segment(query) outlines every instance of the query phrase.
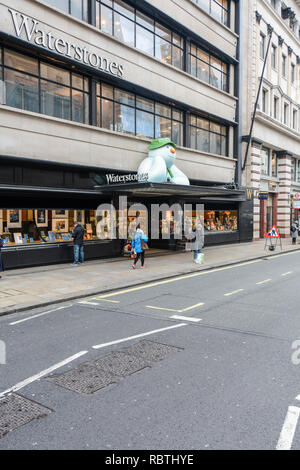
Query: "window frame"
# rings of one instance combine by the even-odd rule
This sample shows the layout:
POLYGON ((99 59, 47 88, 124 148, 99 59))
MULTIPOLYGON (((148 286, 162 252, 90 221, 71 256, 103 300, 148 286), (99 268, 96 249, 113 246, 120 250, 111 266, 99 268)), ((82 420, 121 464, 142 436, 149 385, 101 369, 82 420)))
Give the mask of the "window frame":
MULTIPOLYGON (((91 124, 91 85, 89 77, 81 72, 72 70, 67 67, 58 66, 50 60, 22 52, 8 46, 9 47, 0 46, 2 59, 0 62, 0 78, 4 83, 5 75, 5 70, 10 70, 36 79, 38 83, 37 91, 38 101, 38 111, 32 111, 45 116, 54 117, 72 122, 78 122, 82 124, 91 124), (69 90, 70 117, 68 118, 58 117, 42 112, 42 89, 41 85, 43 81, 69 90), (25 72, 17 68, 5 64, 5 50, 33 59, 37 62, 37 73, 25 72), (41 69, 42 64, 63 70, 69 74, 70 81, 68 86, 57 81, 46 78, 42 76, 41 69), (73 104, 74 100, 73 95, 74 90, 82 93, 84 97, 82 111, 83 121, 80 121, 73 119, 73 104), (83 85, 81 89, 73 85, 73 75, 81 76, 83 85), (85 84, 88 79, 88 91, 85 90, 85 84), (89 105, 86 107, 86 102, 89 105)), ((15 108, 24 111, 28 111, 28 109, 21 107, 23 108, 15 108)))

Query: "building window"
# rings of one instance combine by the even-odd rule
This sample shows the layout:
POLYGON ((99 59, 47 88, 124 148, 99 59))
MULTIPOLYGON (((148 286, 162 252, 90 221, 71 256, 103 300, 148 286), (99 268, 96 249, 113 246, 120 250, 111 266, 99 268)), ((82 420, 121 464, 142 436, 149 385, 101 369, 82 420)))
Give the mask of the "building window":
POLYGON ((282 75, 285 79, 286 75, 286 56, 284 55, 282 55, 282 75))
POLYGON ((184 53, 184 41, 182 37, 124 2, 120 0, 96 0, 96 26, 104 32, 114 36, 123 42, 139 49, 159 59, 163 62, 174 66, 180 69, 184 67, 183 59, 184 53))
POLYGON ((260 33, 260 39, 259 48, 260 58, 264 59, 265 55, 265 35, 262 33, 260 33))
POLYGON ((190 49, 190 66, 191 74, 208 83, 215 87, 220 89, 224 91, 228 91, 228 68, 227 64, 223 62, 219 59, 214 56, 193 44, 191 44, 190 49))
POLYGON ((297 183, 300 183, 300 159, 297 159, 296 163, 297 161, 297 183))
POLYGON ((295 170, 297 170, 296 163, 297 162, 295 158, 291 158, 291 179, 292 181, 296 181, 296 175, 297 171, 295 170))
POLYGON ((262 92, 262 111, 265 113, 269 112, 268 111, 268 91, 265 89, 263 89, 262 92))
POLYGON ((278 114, 279 106, 279 98, 275 96, 274 95, 274 100, 273 107, 274 105, 273 112, 274 119, 279 119, 279 112, 278 114))
POLYGON ((294 109, 293 112, 293 129, 296 130, 297 128, 297 110, 294 109))
POLYGON ((269 157, 270 153, 269 149, 265 148, 262 148, 261 151, 261 174, 267 176, 269 175, 269 157))
POLYGON ((227 26, 228 26, 229 22, 229 0, 191 0, 193 1, 215 18, 222 23, 227 26))
POLYGON ((4 104, 27 111, 37 112, 59 118, 84 123, 89 123, 89 81, 87 77, 58 67, 45 62, 38 59, 29 57, 4 48, 4 68, 3 68, 5 88, 3 100, 4 104))
POLYGON ((285 103, 284 104, 284 124, 287 125, 288 125, 288 119, 289 105, 285 103))
POLYGON ((276 0, 271 0, 271 4, 274 9, 276 9, 276 0))
POLYGON ((272 44, 271 53, 271 65, 273 69, 276 69, 277 65, 277 59, 276 61, 277 55, 277 47, 273 45, 272 44))
POLYGON ((277 153, 274 151, 272 151, 271 162, 271 176, 273 177, 277 177, 277 153))
POLYGON ((81 20, 86 21, 88 21, 88 0, 45 0, 46 2, 55 7, 59 9, 64 11, 65 13, 70 14, 81 20))
POLYGON ((98 126, 111 130, 132 135, 153 139, 153 138, 168 137, 178 145, 183 145, 183 112, 175 108, 111 86, 104 83, 97 83, 97 122, 98 126))
POLYGON ((190 138, 191 148, 205 152, 217 154, 227 156, 227 145, 228 137, 227 127, 195 115, 190 115, 190 138))
POLYGON ((291 83, 294 84, 295 80, 295 64, 291 64, 291 83))

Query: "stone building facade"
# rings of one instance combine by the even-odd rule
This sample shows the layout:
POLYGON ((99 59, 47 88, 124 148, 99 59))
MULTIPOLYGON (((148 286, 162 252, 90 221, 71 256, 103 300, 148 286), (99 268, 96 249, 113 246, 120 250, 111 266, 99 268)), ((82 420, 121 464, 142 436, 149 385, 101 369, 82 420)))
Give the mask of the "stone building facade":
POLYGON ((292 0, 251 0, 245 2, 244 31, 244 56, 249 59, 243 63, 243 83, 249 85, 244 87, 243 108, 243 130, 244 140, 247 141, 265 58, 268 53, 253 129, 249 152, 242 180, 252 187, 254 198, 253 238, 256 240, 263 237, 272 226, 276 225, 282 237, 289 237, 291 221, 299 218, 299 212, 296 201, 300 190, 300 2, 292 0))

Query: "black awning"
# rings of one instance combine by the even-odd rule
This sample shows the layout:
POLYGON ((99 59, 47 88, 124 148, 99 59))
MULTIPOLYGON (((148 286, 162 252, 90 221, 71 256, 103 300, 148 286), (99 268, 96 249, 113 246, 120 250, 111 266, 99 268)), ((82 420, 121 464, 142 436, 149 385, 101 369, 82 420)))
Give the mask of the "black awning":
POLYGON ((133 182, 135 183, 114 184, 94 187, 100 195, 112 194, 117 196, 122 195, 136 197, 153 198, 162 197, 169 198, 167 197, 186 199, 202 198, 208 200, 211 198, 217 198, 221 201, 246 201, 246 196, 245 189, 228 189, 224 187, 213 186, 179 185, 168 183, 157 183, 147 182, 143 183, 133 182))

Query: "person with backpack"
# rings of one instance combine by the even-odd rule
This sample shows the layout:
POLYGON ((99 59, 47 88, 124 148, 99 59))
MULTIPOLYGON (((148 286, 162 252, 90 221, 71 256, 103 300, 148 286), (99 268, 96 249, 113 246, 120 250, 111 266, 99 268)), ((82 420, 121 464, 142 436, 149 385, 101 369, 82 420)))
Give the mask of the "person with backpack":
POLYGON ((292 223, 291 230, 292 244, 296 244, 297 243, 298 233, 299 228, 298 225, 297 221, 295 221, 292 223))
POLYGON ((147 246, 148 239, 141 228, 139 223, 134 237, 132 241, 132 249, 136 256, 133 263, 132 268, 136 270, 136 264, 140 257, 141 259, 141 268, 145 268, 144 263, 145 254, 145 250, 148 249, 148 244, 147 246))
POLYGON ((72 264, 70 265, 75 266, 79 266, 79 257, 80 259, 80 263, 83 264, 84 262, 84 247, 83 243, 84 233, 84 229, 80 223, 76 221, 75 226, 75 227, 72 233, 73 240, 74 246, 74 260, 72 264))

